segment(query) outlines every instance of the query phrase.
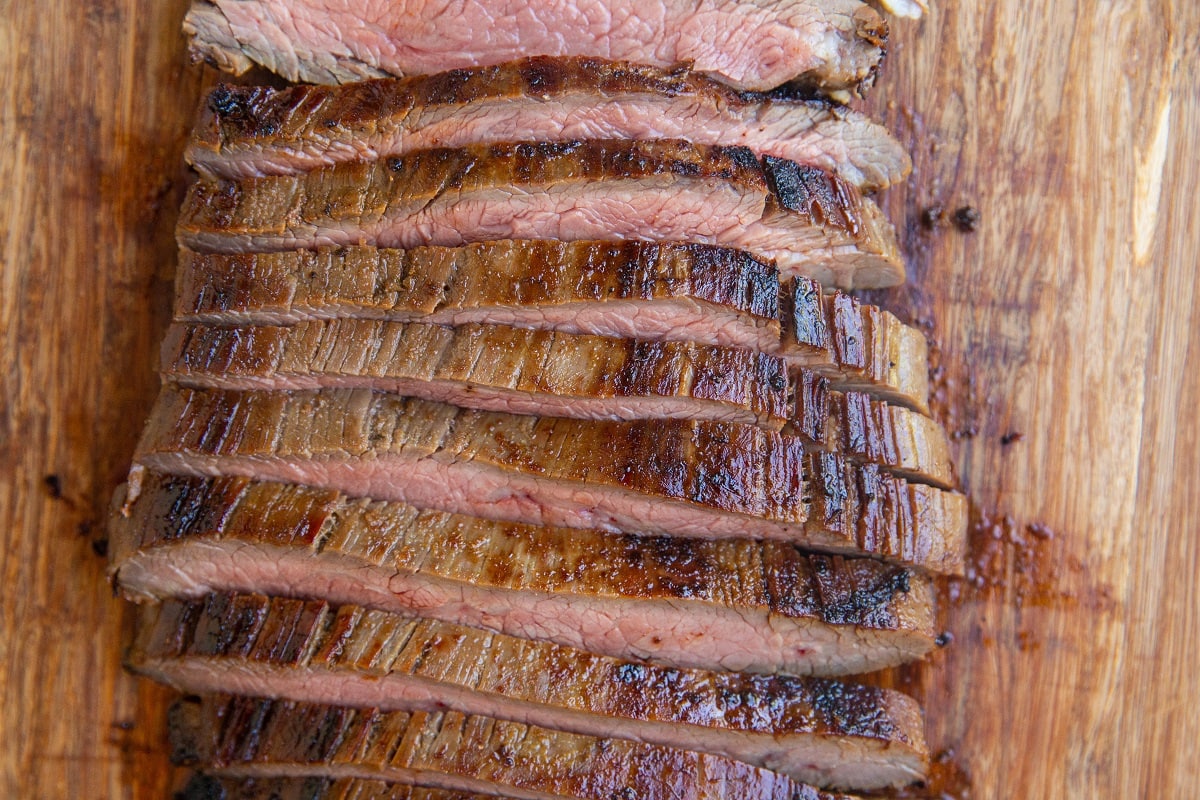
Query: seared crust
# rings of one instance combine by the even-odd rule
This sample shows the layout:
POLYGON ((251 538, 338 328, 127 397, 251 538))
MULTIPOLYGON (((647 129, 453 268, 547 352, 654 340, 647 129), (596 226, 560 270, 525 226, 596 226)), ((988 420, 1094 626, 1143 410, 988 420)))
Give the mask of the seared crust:
POLYGON ((220 85, 207 96, 187 150, 188 160, 207 178, 289 174, 341 162, 397 156, 416 149, 498 143, 516 138, 558 141, 585 138, 645 140, 677 138, 710 145, 742 145, 757 153, 821 167, 865 191, 883 188, 904 177, 912 165, 905 151, 886 129, 858 113, 825 101, 797 99, 785 93, 741 93, 684 65, 666 68, 594 58, 537 56, 494 66, 462 69, 398 79, 358 81, 338 86, 295 85, 284 88, 220 85))
POLYGON ((558 797, 601 800, 627 796, 645 800, 756 798, 763 800, 794 800, 815 791, 776 773, 715 756, 617 740, 562 733, 516 723, 455 713, 391 712, 258 699, 219 697, 179 701, 169 715, 173 760, 224 776, 298 776, 355 777, 523 797, 558 797))
POLYGON ((311 593, 326 599, 486 627, 521 637, 541 638, 613 656, 702 669, 828 675, 876 669, 919 657, 933 647, 933 584, 923 575, 873 560, 804 554, 787 544, 739 539, 720 541, 638 536, 492 521, 384 502, 350 499, 334 491, 238 478, 200 478, 141 471, 126 496, 118 495, 111 534, 112 569, 116 582, 132 597, 199 596, 212 590, 311 593), (241 568, 224 568, 226 553, 239 553, 241 568))
POLYGON ((944 428, 931 418, 907 408, 890 405, 860 392, 838 392, 830 390, 828 379, 802 369, 797 375, 793 391, 795 408, 785 432, 800 436, 806 445, 837 453, 862 463, 885 465, 888 471, 912 481, 927 482, 944 489, 953 489, 956 484, 950 453, 949 440, 944 428))
POLYGON ((694 419, 758 425, 777 432, 789 420, 787 433, 800 435, 805 444, 901 475, 909 480, 953 489, 948 440, 942 427, 928 417, 869 398, 866 394, 830 392, 827 380, 801 369, 791 390, 783 361, 755 352, 672 342, 648 342, 488 325, 443 326, 364 320, 302 322, 292 327, 176 325, 169 329, 163 345, 162 374, 183 386, 234 389, 301 390, 317 388, 356 388, 392 392, 474 409, 585 419, 633 420, 694 419), (788 396, 795 397, 793 410, 786 409, 788 396))
POLYGON ((893 231, 876 205, 829 172, 767 156, 761 162, 746 148, 695 145, 681 140, 645 141, 592 140, 555 143, 517 143, 429 149, 370 162, 341 164, 294 176, 198 181, 190 190, 176 231, 182 245, 215 252, 275 251, 335 244, 369 243, 382 246, 449 245, 501 238, 678 240, 739 247, 774 260, 787 274, 804 274, 841 287, 877 287, 901 283, 905 272, 893 231))
POLYGON ((782 359, 756 352, 676 342, 653 342, 476 324, 450 328, 435 325, 365 320, 333 320, 300 323, 291 327, 221 327, 177 325, 169 329, 163 346, 162 370, 165 377, 185 385, 241 389, 367 388, 450 402, 463 407, 585 419, 693 418, 758 425, 779 431, 787 416, 787 371, 782 359))
POLYGON ((746 348, 782 355, 792 366, 804 366, 829 378, 835 388, 855 389, 928 414, 927 348, 924 336, 889 313, 838 292, 823 292, 818 282, 801 277, 787 282, 781 294, 777 271, 742 252, 701 245, 504 240, 457 247, 419 247, 407 251, 357 246, 258 254, 205 254, 181 250, 175 313, 177 320, 210 324, 288 324, 312 319, 353 318, 454 325, 470 322, 499 322, 520 327, 746 348))
POLYGON ((809 453, 798 437, 780 436, 756 427, 696 421, 602 422, 488 413, 363 390, 327 390, 279 393, 176 388, 167 386, 144 433, 138 461, 148 466, 308 482, 391 500, 404 500, 449 510, 574 527, 609 526, 616 530, 704 537, 742 536, 783 539, 826 551, 873 555, 939 572, 957 573, 962 569, 966 522, 966 501, 961 495, 883 475, 875 467, 854 467, 835 455, 809 453))
POLYGON ((929 380, 927 341, 920 331, 901 322, 892 314, 841 292, 823 292, 817 282, 800 278, 787 282, 781 294, 781 317, 783 321, 783 344, 780 352, 790 363, 808 368, 830 379, 837 388, 858 390, 928 415, 929 380))
POLYGON ((923 776, 927 755, 917 703, 897 692, 836 681, 669 669, 597 656, 562 646, 519 639, 455 625, 328 603, 250 595, 216 594, 191 602, 173 600, 144 607, 128 665, 188 692, 226 691, 305 701, 409 711, 452 709, 590 735, 607 735, 720 755, 781 771, 802 782, 867 790, 909 784, 923 776), (515 680, 516 675, 549 675, 553 680, 515 680))
POLYGON ((176 320, 232 324, 281 324, 339 317, 454 324, 494 322, 583 333, 743 347, 770 352, 780 342, 779 285, 777 270, 740 251, 701 245, 582 241, 502 240, 455 247, 418 247, 406 250, 357 246, 256 254, 205 254, 182 248, 176 287, 176 320))

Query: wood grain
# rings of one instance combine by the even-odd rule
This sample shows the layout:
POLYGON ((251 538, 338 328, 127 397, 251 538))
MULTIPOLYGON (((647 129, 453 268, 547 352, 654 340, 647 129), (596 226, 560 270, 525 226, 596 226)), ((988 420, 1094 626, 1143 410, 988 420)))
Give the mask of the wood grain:
MULTIPOLYGON (((930 739, 946 755, 941 789, 969 797, 1150 797, 1195 794, 1200 761, 1200 686, 1192 668, 1200 655, 1200 370, 1200 314, 1195 309, 1200 206, 1194 199, 1200 131, 1200 7, 1190 0, 943 0, 922 23, 897 22, 886 72, 869 104, 911 143, 917 167, 912 180, 883 198, 906 243, 915 281, 887 303, 931 329, 940 346, 941 411, 955 432, 959 468, 978 505, 973 578, 946 590, 957 597, 945 620, 955 639, 926 665, 882 679, 907 686, 930 702, 930 739), (972 234, 953 224, 954 211, 969 204, 981 215, 972 234)), ((98 548, 107 496, 119 480, 154 393, 155 346, 166 325, 173 254, 171 231, 186 175, 179 156, 191 111, 211 73, 186 64, 178 30, 184 0, 17 3, 0 1, 0 197, 5 198, 0 235, 0 371, 0 575, 8 595, 0 607, 0 797, 166 797, 173 776, 165 764, 161 712, 167 693, 123 675, 118 664, 130 617, 111 596, 98 548)))

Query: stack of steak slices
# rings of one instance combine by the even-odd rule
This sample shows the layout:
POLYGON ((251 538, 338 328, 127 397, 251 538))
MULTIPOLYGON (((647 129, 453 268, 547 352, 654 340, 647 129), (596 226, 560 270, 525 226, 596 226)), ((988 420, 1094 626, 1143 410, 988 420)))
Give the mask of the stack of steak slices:
MULTIPOLYGON (((162 349, 163 390, 113 510, 112 574, 122 591, 144 605, 129 667, 187 692, 172 712, 173 753, 199 770, 186 793, 198 797, 810 798, 906 785, 923 777, 928 760, 920 708, 902 693, 859 685, 844 677, 917 660, 934 647, 933 579, 961 571, 965 517, 943 430, 929 417, 925 341, 918 332, 841 290, 897 284, 905 275, 893 232, 864 191, 888 186, 907 172, 907 157, 881 127, 832 103, 765 89, 784 79, 841 93, 873 74, 883 22, 860 2, 659 6, 661 49, 636 48, 614 24, 603 47, 547 50, 540 39, 516 47, 549 55, 510 61, 501 19, 489 49, 465 20, 454 71, 331 86, 219 87, 208 96, 187 154, 200 174, 182 210, 175 319, 162 349), (770 70, 698 42, 682 7, 787 55, 770 70), (691 57, 704 72, 664 63, 691 57)), ((377 20, 375 45, 323 3, 198 2, 189 17, 197 48, 227 67, 258 59, 292 77, 337 79, 424 68, 412 19, 377 20), (296 22, 321 13, 320 33, 296 22), (341 47, 317 40, 337 29, 341 47)), ((534 3, 546 30, 571 23, 561 4, 534 3)))

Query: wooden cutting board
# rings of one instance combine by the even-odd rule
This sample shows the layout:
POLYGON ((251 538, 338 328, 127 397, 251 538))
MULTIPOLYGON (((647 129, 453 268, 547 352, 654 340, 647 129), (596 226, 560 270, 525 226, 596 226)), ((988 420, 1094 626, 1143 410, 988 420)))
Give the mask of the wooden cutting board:
MULTIPOLYGON (((931 330, 938 347, 939 410, 955 434, 958 465, 977 506, 971 578, 949 587, 945 625, 954 640, 923 666, 882 678, 913 690, 929 704, 930 738, 940 757, 938 790, 960 797, 1187 797, 1198 793, 1200 618, 1200 368, 1198 151, 1200 142, 1200 5, 1191 0, 932 0, 937 7, 922 23, 896 23, 887 67, 869 104, 910 143, 917 164, 912 180, 884 200, 907 245, 913 282, 884 301, 931 330)), ((213 73, 187 64, 179 29, 185 0, 49 0, 39 3, 0 2, 0 260, 0 580, 0 798, 164 798, 175 777, 166 765, 162 713, 168 693, 122 674, 119 657, 132 619, 105 581, 104 520, 107 498, 122 476, 156 389, 155 348, 166 322, 173 266, 172 224, 188 177, 179 155, 192 110, 213 73)))

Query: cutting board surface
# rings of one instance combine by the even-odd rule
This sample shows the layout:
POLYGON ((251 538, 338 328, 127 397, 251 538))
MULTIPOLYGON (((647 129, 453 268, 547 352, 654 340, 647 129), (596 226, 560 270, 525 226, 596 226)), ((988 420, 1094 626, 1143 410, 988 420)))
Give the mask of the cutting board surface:
MULTIPOLYGON (((924 665, 880 677, 927 702, 931 744, 940 755, 933 797, 1194 797, 1200 773, 1200 687, 1195 668, 1200 640, 1200 316, 1197 312, 1200 205, 1193 197, 1200 174, 1200 3, 1097 0, 936 0, 926 21, 895 23, 887 67, 867 104, 911 146, 916 166, 911 182, 884 195, 883 203, 906 243, 913 281, 879 299, 932 333, 940 414, 953 433, 960 474, 975 503, 970 575, 945 588, 944 624, 954 639, 924 665)), ((174 257, 172 226, 189 176, 179 154, 196 102, 216 74, 187 63, 179 30, 183 0, 0 3, 0 332, 0 581, 0 798, 165 798, 177 777, 166 764, 162 713, 170 692, 122 674, 119 658, 133 618, 106 583, 104 518, 108 497, 122 477, 156 388, 156 346, 167 321, 174 257)))

